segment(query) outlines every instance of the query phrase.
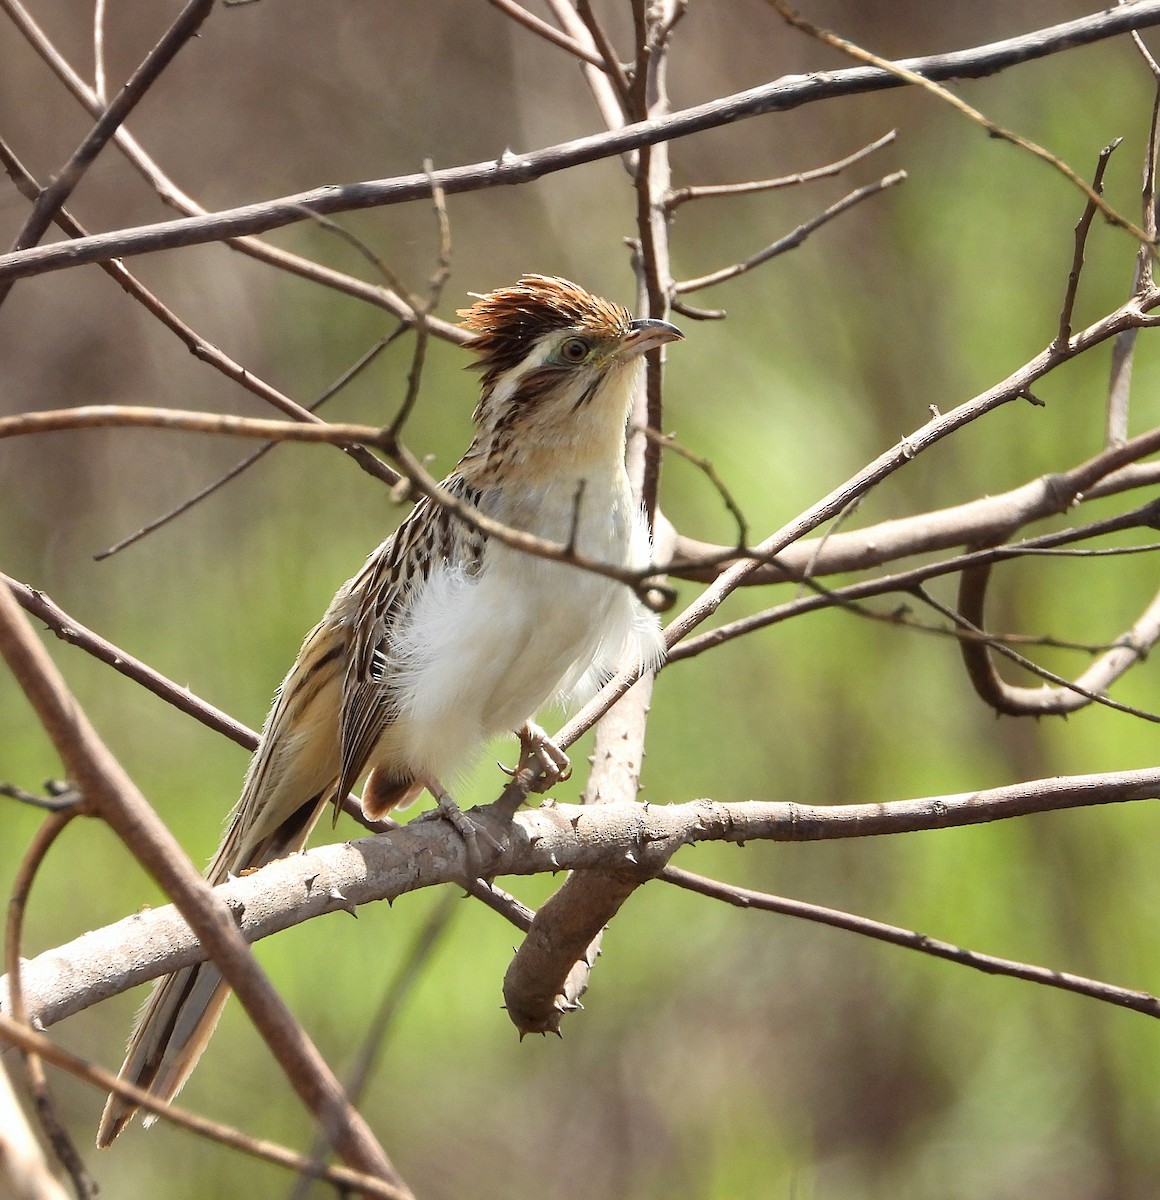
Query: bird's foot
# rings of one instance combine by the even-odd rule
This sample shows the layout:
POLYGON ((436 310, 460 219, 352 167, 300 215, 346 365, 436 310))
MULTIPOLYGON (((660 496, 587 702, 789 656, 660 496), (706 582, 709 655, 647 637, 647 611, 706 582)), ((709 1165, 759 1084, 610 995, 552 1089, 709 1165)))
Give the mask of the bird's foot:
POLYGON ((437 801, 437 807, 419 815, 414 822, 444 819, 455 829, 465 844, 467 862, 466 873, 469 879, 485 879, 489 877, 489 867, 505 848, 482 822, 477 821, 465 813, 448 793, 442 788, 430 788, 437 801))
POLYGON ((522 747, 517 772, 528 770, 532 772, 533 778, 529 790, 541 793, 570 778, 572 771, 569 757, 563 750, 556 746, 547 732, 529 720, 517 732, 522 747))

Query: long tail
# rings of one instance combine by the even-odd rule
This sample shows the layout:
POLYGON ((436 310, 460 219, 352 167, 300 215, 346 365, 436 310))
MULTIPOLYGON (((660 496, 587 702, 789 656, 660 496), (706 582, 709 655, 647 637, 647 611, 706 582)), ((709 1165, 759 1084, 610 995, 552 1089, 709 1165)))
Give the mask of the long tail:
MULTIPOLYGON (((212 885, 301 849, 332 794, 339 770, 337 717, 341 684, 341 625, 326 618, 308 635, 297 660, 280 689, 247 774, 241 796, 223 840, 206 874, 212 885)), ((174 1098, 194 1068, 219 1019, 230 990, 214 964, 207 962, 184 968, 160 980, 140 1013, 119 1076, 167 1101, 174 1098)), ((109 1146, 135 1113, 136 1106, 112 1093, 106 1104, 97 1135, 98 1146, 109 1146)))

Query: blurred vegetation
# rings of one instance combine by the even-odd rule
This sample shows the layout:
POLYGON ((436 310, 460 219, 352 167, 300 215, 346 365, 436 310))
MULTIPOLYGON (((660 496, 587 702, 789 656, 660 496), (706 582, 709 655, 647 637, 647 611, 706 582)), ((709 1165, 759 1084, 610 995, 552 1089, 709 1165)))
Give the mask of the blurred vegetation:
MULTIPOLYGON (((516 934, 467 900, 392 1032, 363 1111, 421 1197, 941 1200, 1130 1200, 1155 1195, 1160 1032, 1142 1016, 789 921, 726 908, 658 885, 643 888, 609 931, 585 1009, 557 1039, 519 1041, 501 1008, 500 983, 516 934)), ((758 271, 692 299, 729 309, 725 323, 683 322, 688 340, 669 354, 666 427, 725 476, 757 535, 776 527, 924 421, 1004 377, 1053 338, 1082 198, 1041 164, 993 140, 930 97, 905 91, 818 105, 704 134, 671 147, 677 183, 741 180, 816 167, 897 126, 898 142, 845 176, 787 192, 685 205, 673 229, 678 278, 742 258, 859 184, 902 165, 910 178, 758 271)), ((0 568, 49 593, 81 621, 252 725, 327 599, 401 516, 383 489, 327 447, 286 447, 190 514, 104 563, 91 556, 205 483, 244 452, 235 444, 175 435, 96 432, 6 443, 0 457, 0 568)), ((377 178, 543 146, 599 127, 577 68, 485 4, 262 3, 218 10, 135 114, 131 129, 206 206, 242 203, 334 181, 377 178)), ((980 788, 1037 776, 1144 766, 1155 760, 1153 727, 1099 707, 1064 721, 996 721, 968 689, 953 643, 831 612, 747 638, 661 674, 654 702, 646 777, 649 799, 879 801, 980 788)), ((688 849, 677 860, 690 869, 890 920, 971 947, 1157 991, 1153 806, 1129 805, 886 840, 688 849)), ((19 282, 0 319, 0 411, 125 402, 255 413, 255 402, 202 365, 92 268, 19 282)), ((381 313, 211 246, 134 260, 131 267, 204 335, 289 394, 308 402, 391 326, 381 313)), ((442 311, 528 270, 562 274, 628 303, 634 292, 625 249, 635 210, 620 164, 609 160, 526 187, 453 198, 454 272, 442 311)), ((1109 353, 1100 349, 1037 388, 1047 407, 1009 406, 924 455, 867 498, 857 523, 960 502, 1074 464, 1100 448, 1109 353)), ((958 86, 967 100, 1090 174, 1101 146, 1123 135, 1106 177, 1110 203, 1135 214, 1152 84, 1124 38, 958 86)), ((247 756, 75 650, 54 642, 51 651, 111 746, 198 862, 210 856, 247 756)), ((350 919, 342 913, 267 941, 258 953, 324 1052, 341 1071, 436 896, 421 893, 350 919)), ((672 91, 678 107, 797 72, 846 64, 783 26, 756 0, 692 4, 674 43, 672 91)), ((1153 589, 1154 566, 1141 558, 1006 567, 992 601, 1006 627, 1091 642, 1117 637, 1153 589)), ((31 955, 159 898, 103 828, 76 822, 35 881, 26 953, 31 955)), ((895 57, 974 45, 1088 12, 1082 3, 863 4, 818 0, 810 17, 895 57)), ((283 1196, 287 1177, 161 1126, 89 1159, 107 1196, 283 1196)), ((307 1145, 310 1125, 234 1005, 182 1100, 260 1135, 307 1145)), ((89 123, 11 30, 4 35, 0 104, 5 136, 41 176, 56 168, 89 123)), ((444 472, 466 443, 475 385, 462 350, 435 345, 408 441, 444 472)), ((417 205, 342 219, 418 289, 433 268, 434 216, 417 205)), ((94 230, 164 219, 166 211, 112 151, 104 153, 72 206, 94 230)), ((60 768, 21 696, 0 676, 0 777, 31 787, 60 768)), ((1077 328, 1122 301, 1136 247, 1097 221, 1076 313, 1077 328)), ((728 540, 731 521, 702 476, 671 458, 661 503, 683 532, 728 540)), ((333 419, 385 420, 405 389, 406 350, 395 348, 327 408, 333 419)), ((62 1042, 115 1069, 138 997, 119 997, 53 1030, 62 1042)), ((109 7, 110 76, 123 78, 161 24, 154 4, 109 7)), ((62 0, 41 0, 39 17, 81 71, 91 71, 89 16, 62 0)), ((270 239, 357 273, 365 266, 336 238, 305 224, 270 239)), ((38 815, 7 803, 0 818, 0 890, 6 889, 38 815)), ((1133 433, 1157 422, 1157 359, 1146 335, 1135 360, 1133 433)), ((103 1098, 61 1077, 56 1090, 82 1144, 89 1144, 103 1098)), ((1143 666, 1115 690, 1128 703, 1160 709, 1154 666, 1143 666)), ((500 786, 489 757, 459 791, 464 803, 487 802, 500 786)), ((26 208, 11 188, 0 192, 0 220, 11 238, 26 208)), ((531 904, 549 893, 551 879, 511 884, 531 904)), ((763 607, 767 595, 732 598, 722 618, 763 607)), ((623 38, 628 5, 597 5, 623 38)))

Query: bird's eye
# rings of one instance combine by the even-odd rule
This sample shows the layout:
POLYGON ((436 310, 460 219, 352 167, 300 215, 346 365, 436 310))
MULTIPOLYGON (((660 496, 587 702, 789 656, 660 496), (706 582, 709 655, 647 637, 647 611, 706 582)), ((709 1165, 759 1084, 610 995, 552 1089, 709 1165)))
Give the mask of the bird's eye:
POLYGON ((590 344, 582 337, 571 337, 561 344, 559 355, 563 362, 571 364, 578 364, 584 361, 590 353, 590 344))

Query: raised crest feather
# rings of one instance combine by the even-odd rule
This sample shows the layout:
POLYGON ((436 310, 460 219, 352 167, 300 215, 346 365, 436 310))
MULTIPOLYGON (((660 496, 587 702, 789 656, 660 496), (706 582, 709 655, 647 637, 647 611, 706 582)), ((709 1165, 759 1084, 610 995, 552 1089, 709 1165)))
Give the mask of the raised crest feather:
POLYGON ((585 328, 603 339, 624 336, 632 315, 621 305, 593 296, 573 282, 560 278, 528 273, 514 284, 481 296, 468 308, 457 311, 463 327, 476 335, 466 347, 479 356, 478 366, 485 374, 485 383, 522 362, 535 341, 547 333, 575 326, 585 328))

